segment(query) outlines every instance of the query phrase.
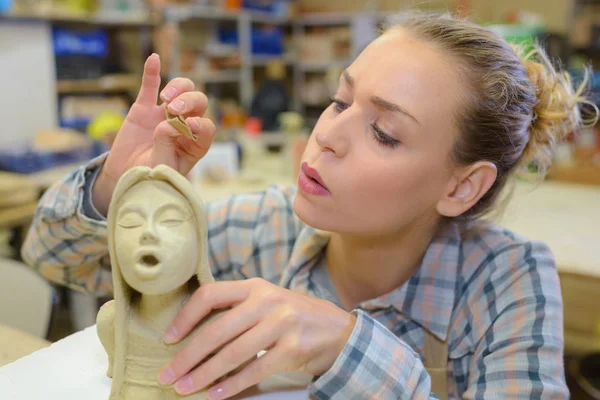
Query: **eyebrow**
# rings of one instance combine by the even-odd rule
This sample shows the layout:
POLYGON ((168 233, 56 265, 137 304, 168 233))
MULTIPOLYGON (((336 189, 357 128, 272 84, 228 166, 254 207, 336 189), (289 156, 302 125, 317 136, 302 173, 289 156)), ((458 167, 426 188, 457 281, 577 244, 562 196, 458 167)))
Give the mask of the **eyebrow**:
POLYGON ((354 78, 349 74, 347 70, 346 69, 343 73, 343 76, 348 85, 352 88, 354 87, 354 78))
MULTIPOLYGON (((409 117, 416 123, 420 125, 419 121, 412 115, 408 111, 396 104, 386 100, 378 96, 371 96, 371 102, 377 106, 387 111, 393 112, 397 112, 409 117)), ((345 70, 343 74, 344 79, 350 87, 350 88, 354 88, 355 81, 353 77, 345 70)))
POLYGON ((419 121, 406 110, 398 105, 382 98, 378 96, 372 96, 370 101, 377 106, 387 111, 400 113, 412 119, 416 124, 420 125, 419 121))

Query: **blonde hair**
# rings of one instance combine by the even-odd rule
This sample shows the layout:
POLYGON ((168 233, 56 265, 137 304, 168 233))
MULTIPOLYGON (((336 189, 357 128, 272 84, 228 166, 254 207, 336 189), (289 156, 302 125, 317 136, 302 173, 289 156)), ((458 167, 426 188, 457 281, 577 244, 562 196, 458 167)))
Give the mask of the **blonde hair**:
POLYGON ((386 32, 401 29, 416 38, 430 43, 457 60, 467 88, 468 98, 456 117, 457 125, 461 134, 455 143, 451 156, 452 160, 460 165, 467 165, 484 160, 495 164, 498 172, 497 179, 488 192, 462 218, 474 218, 485 214, 492 208, 513 172, 524 170, 533 163, 537 168, 538 175, 544 178, 551 164, 554 145, 579 128, 583 122, 579 107, 581 103, 590 104, 597 111, 593 123, 597 120, 598 108, 586 100, 584 93, 588 82, 588 74, 578 88, 574 88, 569 73, 556 71, 545 52, 538 44, 533 44, 528 51, 525 46, 511 45, 494 32, 471 22, 448 15, 435 16, 416 13, 407 17, 401 22, 387 29, 386 32))

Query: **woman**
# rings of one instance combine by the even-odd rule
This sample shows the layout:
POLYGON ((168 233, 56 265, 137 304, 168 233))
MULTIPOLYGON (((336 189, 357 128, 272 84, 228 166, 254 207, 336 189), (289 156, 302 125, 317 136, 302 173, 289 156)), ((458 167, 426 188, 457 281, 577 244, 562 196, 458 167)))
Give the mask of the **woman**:
MULTIPOLYGON (((549 167, 552 145, 579 126, 583 86, 575 92, 568 77, 555 72, 542 51, 526 56, 489 31, 468 22, 447 17, 415 16, 392 28, 368 46, 341 76, 339 89, 314 129, 304 155, 297 188, 270 188, 264 193, 239 196, 207 206, 209 225, 209 261, 218 282, 200 287, 166 332, 166 342, 178 342, 212 309, 232 306, 226 317, 210 325, 163 368, 159 379, 185 395, 209 385, 212 400, 228 397, 272 374, 283 371, 301 371, 316 375, 309 389, 319 399, 474 398, 567 398, 563 372, 562 306, 557 271, 549 249, 478 218, 493 209, 512 173, 534 162, 541 174, 549 167), (224 382, 212 386, 215 379, 261 349, 269 352, 224 382), (203 358, 221 345, 226 346, 204 364, 203 358)), ((159 59, 153 55, 146 64, 142 87, 110 154, 73 173, 45 195, 23 252, 24 259, 51 280, 100 293, 110 291, 104 218, 116 181, 129 167, 165 163, 185 175, 208 150, 215 130, 211 122, 201 118, 207 99, 185 78, 171 81, 160 95, 172 113, 183 114, 200 140, 196 144, 178 135, 163 119, 163 109, 155 103, 159 82, 159 59)))

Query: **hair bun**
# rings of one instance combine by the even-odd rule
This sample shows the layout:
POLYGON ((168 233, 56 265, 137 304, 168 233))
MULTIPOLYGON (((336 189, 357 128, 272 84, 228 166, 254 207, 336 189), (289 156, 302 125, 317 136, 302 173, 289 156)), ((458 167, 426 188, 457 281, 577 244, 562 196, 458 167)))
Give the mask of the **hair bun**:
POLYGON ((538 101, 533 111, 532 119, 529 131, 529 140, 521 155, 520 165, 525 168, 532 162, 536 164, 539 172, 544 175, 552 164, 553 150, 556 143, 565 139, 567 135, 575 131, 583 124, 595 124, 598 118, 598 107, 583 96, 589 81, 589 71, 586 71, 583 82, 575 89, 570 75, 566 72, 556 71, 545 52, 537 43, 532 50, 525 54, 522 47, 514 46, 516 52, 522 61, 531 83, 535 88, 538 101), (583 103, 591 105, 595 111, 593 118, 588 121, 583 121, 581 116, 580 107, 583 103))

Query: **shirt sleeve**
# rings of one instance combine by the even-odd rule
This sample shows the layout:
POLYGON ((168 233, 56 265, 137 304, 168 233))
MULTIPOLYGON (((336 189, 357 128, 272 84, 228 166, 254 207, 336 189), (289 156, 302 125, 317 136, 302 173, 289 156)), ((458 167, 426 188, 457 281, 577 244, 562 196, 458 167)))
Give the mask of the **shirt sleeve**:
POLYGON ((489 399, 568 399, 569 393, 565 382, 563 354, 564 345, 561 289, 553 255, 546 245, 538 242, 529 242, 519 246, 507 249, 496 256, 492 264, 485 266, 495 270, 487 282, 482 282, 473 289, 468 309, 472 314, 473 335, 476 344, 469 368, 468 383, 464 398, 489 399))
MULTIPOLYGON (((103 155, 86 166, 78 169, 51 187, 40 200, 33 222, 21 251, 23 260, 49 280, 77 290, 104 295, 113 292, 107 241, 107 219, 96 210, 91 199, 93 183, 107 156, 103 155)), ((224 200, 205 204, 208 224, 208 248, 209 262, 216 280, 231 280, 255 277, 262 277, 274 282, 285 265, 299 227, 299 222, 294 216, 291 205, 291 197, 294 192, 291 188, 273 186, 262 192, 233 196, 224 200)))
MULTIPOLYGON (((562 304, 559 280, 552 254, 544 244, 528 243, 502 252, 482 268, 493 268, 499 265, 509 265, 509 268, 497 268, 489 277, 473 285, 467 312, 472 313, 472 332, 464 334, 474 338, 476 343, 469 367, 467 390, 461 396, 465 399, 565 399, 570 395, 565 383, 563 365, 562 304)), ((318 399, 342 400, 353 399, 437 399, 436 394, 431 392, 431 379, 416 353, 384 326, 362 311, 355 310, 358 320, 351 337, 331 369, 317 379, 310 387, 311 393, 318 399)))
POLYGON ((206 208, 208 219, 208 255, 215 280, 235 280, 259 277, 277 284, 288 261, 302 223, 294 214, 292 205, 295 192, 295 187, 273 185, 260 192, 233 196, 223 200, 207 203, 206 208))
POLYGON ((318 399, 343 400, 363 399, 384 400, 438 398, 430 393, 431 381, 418 355, 404 342, 398 338, 383 325, 361 310, 356 310, 352 312, 357 316, 357 322, 349 340, 338 358, 330 370, 313 382, 309 388, 310 392, 318 399))
MULTIPOLYGON (((22 259, 50 281, 61 284, 76 290, 94 293, 100 296, 111 294, 112 282, 109 268, 110 264, 108 255, 106 235, 107 231, 105 219, 94 218, 84 212, 84 200, 91 202, 84 194, 85 185, 105 161, 106 154, 95 159, 85 166, 79 168, 49 188, 42 197, 39 203, 21 252, 22 259)), ((88 183, 88 189, 92 189, 88 183)), ((88 204, 85 208, 90 208, 88 204)))

